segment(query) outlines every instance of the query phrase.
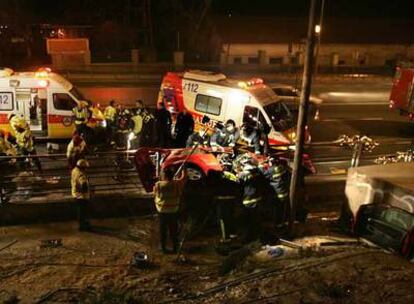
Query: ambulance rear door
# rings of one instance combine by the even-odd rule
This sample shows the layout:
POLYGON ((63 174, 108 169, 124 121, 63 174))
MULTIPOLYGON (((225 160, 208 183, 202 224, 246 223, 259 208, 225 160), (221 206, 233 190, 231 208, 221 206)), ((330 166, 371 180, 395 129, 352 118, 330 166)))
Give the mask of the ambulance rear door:
POLYGON ((74 97, 67 91, 57 88, 52 87, 48 91, 48 133, 50 138, 70 138, 75 128, 73 118, 72 109, 76 107, 77 103, 74 97))
POLYGON ((18 114, 22 115, 29 125, 31 130, 42 135, 46 135, 47 128, 46 115, 46 89, 28 88, 16 88, 15 94, 16 102, 16 109, 18 114))

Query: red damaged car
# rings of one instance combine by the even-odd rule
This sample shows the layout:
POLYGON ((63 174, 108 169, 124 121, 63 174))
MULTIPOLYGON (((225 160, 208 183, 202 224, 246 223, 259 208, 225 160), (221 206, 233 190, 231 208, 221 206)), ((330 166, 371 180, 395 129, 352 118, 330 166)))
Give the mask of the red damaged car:
MULTIPOLYGON (((232 148, 227 148, 223 151, 217 152, 213 152, 211 148, 203 147, 199 147, 192 152, 193 148, 172 149, 150 148, 142 148, 138 149, 135 155, 135 164, 141 181, 144 187, 147 192, 152 192, 154 184, 159 178, 162 171, 168 168, 172 168, 176 170, 184 163, 188 178, 192 181, 201 181, 205 179, 210 171, 223 171, 225 163, 222 156, 226 154, 228 155, 232 153, 232 148)), ((303 163, 308 172, 312 173, 316 172, 315 168, 310 160, 308 155, 304 153, 303 163)), ((257 155, 248 152, 252 158, 257 159, 258 163, 266 161, 266 157, 261 155, 257 155)), ((284 157, 288 161, 288 157, 284 157)))

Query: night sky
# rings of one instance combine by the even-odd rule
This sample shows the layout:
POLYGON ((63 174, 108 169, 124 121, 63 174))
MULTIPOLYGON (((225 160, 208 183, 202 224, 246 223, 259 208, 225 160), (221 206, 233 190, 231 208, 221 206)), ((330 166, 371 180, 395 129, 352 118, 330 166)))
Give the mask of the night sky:
MULTIPOLYGON (((399 18, 414 19, 413 0, 326 0, 326 6, 325 15, 329 17, 358 17, 381 18, 399 18)), ((295 17, 307 16, 308 10, 309 0, 213 0, 212 8, 210 13, 217 14, 227 14, 231 12, 234 15, 263 15, 295 17)), ((20 0, 26 3, 29 9, 42 19, 54 19, 63 14, 66 4, 71 0, 20 0)), ((156 7, 158 0, 152 0, 152 5, 156 7)), ((202 0, 181 0, 188 2, 202 0)), ((97 0, 97 6, 102 2, 97 0)))

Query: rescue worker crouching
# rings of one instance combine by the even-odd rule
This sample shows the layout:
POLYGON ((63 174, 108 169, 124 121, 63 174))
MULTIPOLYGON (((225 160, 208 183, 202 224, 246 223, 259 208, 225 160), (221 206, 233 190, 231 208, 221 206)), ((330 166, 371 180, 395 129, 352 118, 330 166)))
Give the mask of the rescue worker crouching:
POLYGON ((34 139, 32 133, 28 124, 23 118, 18 116, 14 114, 9 114, 9 120, 10 126, 14 132, 15 136, 18 154, 22 156, 35 156, 32 159, 39 171, 42 171, 41 163, 38 157, 36 157, 36 151, 34 144, 34 139))
POLYGON ((176 253, 178 249, 179 242, 178 237, 178 213, 180 209, 180 202, 186 178, 185 170, 181 171, 181 175, 178 179, 174 179, 175 173, 173 170, 165 170, 163 173, 162 180, 158 181, 154 186, 155 206, 158 213, 160 234, 160 242, 162 253, 168 253, 167 246, 167 234, 169 234, 173 244, 173 252, 176 253))
POLYGON ((84 101, 80 101, 77 105, 77 106, 72 109, 73 115, 74 115, 74 119, 76 130, 78 134, 86 136, 88 131, 88 129, 87 124, 91 115, 87 107, 87 103, 84 101))
POLYGON ((77 161, 76 167, 72 170, 71 175, 71 190, 72 196, 75 201, 77 209, 79 225, 79 231, 91 231, 91 226, 89 220, 89 211, 90 191, 91 191, 89 182, 86 170, 89 166, 88 160, 81 159, 77 161))
POLYGON ((71 171, 75 167, 78 161, 79 160, 84 158, 86 153, 87 153, 87 147, 86 143, 82 137, 83 136, 81 136, 75 132, 67 148, 67 157, 69 168, 71 171))

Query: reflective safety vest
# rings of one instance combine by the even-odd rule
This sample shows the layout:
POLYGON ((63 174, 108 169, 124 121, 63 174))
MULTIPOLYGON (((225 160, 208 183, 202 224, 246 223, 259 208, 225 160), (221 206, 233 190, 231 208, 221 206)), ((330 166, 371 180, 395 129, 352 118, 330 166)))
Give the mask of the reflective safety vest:
POLYGON ((117 112, 116 108, 112 107, 113 106, 109 106, 105 108, 104 115, 105 119, 110 121, 114 122, 116 117, 117 112))
POLYGON ((287 170, 285 166, 281 165, 276 165, 271 168, 270 169, 270 182, 272 186, 275 190, 278 198, 281 200, 283 200, 287 198, 289 194, 288 191, 288 182, 286 179, 287 170))
POLYGON ((81 142, 79 145, 75 146, 73 140, 71 140, 67 148, 67 158, 70 158, 76 155, 81 155, 79 154, 85 153, 86 148, 86 144, 85 141, 81 141, 81 142))
POLYGON ((236 182, 238 181, 238 179, 236 175, 231 172, 227 171, 223 171, 223 174, 224 178, 225 178, 231 181, 236 182))
POLYGON ((158 181, 155 185, 155 194, 156 192, 155 200, 155 204, 156 208, 159 213, 174 213, 178 212, 179 208, 182 183, 181 181, 176 181, 158 181))
POLYGON ((71 193, 73 198, 78 199, 90 199, 90 191, 89 182, 87 177, 86 174, 77 167, 76 167, 72 170, 71 177, 71 193))
POLYGON ((72 110, 75 116, 75 124, 77 125, 81 124, 85 124, 87 123, 89 114, 87 108, 85 107, 80 109, 77 107, 76 107, 72 110))
POLYGON ((143 118, 140 114, 136 114, 130 119, 132 120, 134 124, 133 131, 134 134, 137 135, 141 132, 143 123, 143 118))
POLYGON ((14 115, 9 122, 12 129, 15 135, 20 132, 17 131, 18 128, 26 130, 30 129, 28 124, 24 118, 18 115, 14 115))
POLYGON ((16 132, 15 136, 16 138, 16 142, 18 146, 20 149, 24 149, 30 152, 33 151, 34 148, 33 137, 31 133, 30 129, 27 129, 22 132, 16 132))

